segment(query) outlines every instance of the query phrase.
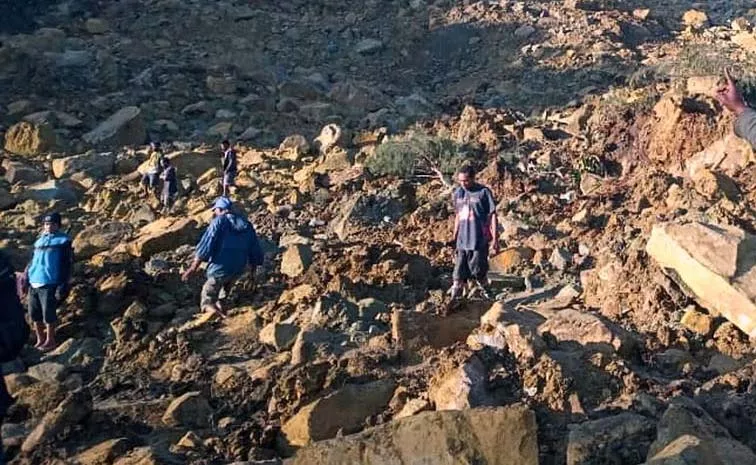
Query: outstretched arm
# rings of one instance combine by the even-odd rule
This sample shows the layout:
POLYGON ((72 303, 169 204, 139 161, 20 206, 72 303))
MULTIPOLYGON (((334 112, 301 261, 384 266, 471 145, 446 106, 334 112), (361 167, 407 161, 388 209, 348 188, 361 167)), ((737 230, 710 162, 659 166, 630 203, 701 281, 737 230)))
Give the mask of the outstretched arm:
POLYGON ((716 97, 720 103, 737 117, 734 127, 735 133, 740 137, 744 138, 756 149, 756 111, 748 107, 741 93, 727 70, 725 70, 726 83, 717 90, 716 97))

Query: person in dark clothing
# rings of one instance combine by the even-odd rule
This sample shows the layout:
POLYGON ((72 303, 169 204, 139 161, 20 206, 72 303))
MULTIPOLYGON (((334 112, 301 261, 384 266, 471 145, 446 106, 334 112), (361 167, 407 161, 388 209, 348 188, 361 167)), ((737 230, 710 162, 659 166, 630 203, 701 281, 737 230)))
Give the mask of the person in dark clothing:
POLYGON ((30 286, 28 304, 31 319, 34 323, 34 328, 37 339, 35 347, 45 351, 53 350, 56 346, 55 327, 57 320, 57 308, 67 297, 70 287, 70 279, 72 270, 73 256, 71 240, 66 234, 59 230, 61 225, 61 216, 56 212, 43 217, 43 234, 35 241, 33 256, 26 270, 27 280, 30 286))
POLYGON ((224 197, 228 196, 230 192, 230 187, 235 185, 235 179, 237 172, 237 155, 235 151, 228 140, 224 140, 221 144, 221 148, 223 152, 222 159, 222 165, 223 175, 222 184, 224 197))
POLYGON ((163 212, 168 213, 172 207, 178 192, 178 183, 176 169, 168 158, 164 158, 161 160, 162 168, 161 178, 163 181, 163 186, 161 196, 161 202, 163 206, 163 212))
POLYGON ((255 268, 263 263, 263 253, 253 225, 244 217, 232 212, 232 202, 227 197, 220 197, 214 203, 212 207, 215 216, 196 247, 195 256, 191 265, 181 277, 186 282, 204 261, 208 263, 206 275, 207 279, 202 289, 200 306, 203 311, 212 311, 225 318, 221 302, 226 298, 231 287, 241 276, 247 266, 251 266, 253 273, 255 268))
MULTIPOLYGON (((29 330, 24 320, 24 311, 17 288, 17 274, 5 253, 0 250, 0 320, 2 339, 0 355, 0 360, 7 361, 16 358, 29 337, 29 330), (20 341, 20 344, 14 344, 8 345, 6 338, 20 341), (13 334, 6 332, 11 330, 13 334)), ((0 425, 8 410, 14 401, 8 392, 4 377, 0 375, 0 425)), ((1 438, 0 437, 0 465, 6 464, 1 438)))
POLYGON ((725 85, 718 89, 716 96, 718 101, 726 108, 735 114, 734 131, 740 137, 748 141, 755 150, 756 148, 756 110, 749 107, 728 71, 726 69, 725 74, 726 81, 725 85))
POLYGON ((498 249, 498 239, 496 215, 496 207, 492 192, 489 188, 475 182, 475 170, 469 166, 464 166, 459 171, 457 177, 460 185, 453 193, 453 202, 455 211, 454 236, 456 247, 456 258, 453 278, 454 282, 450 292, 453 299, 460 297, 468 280, 473 279, 478 289, 486 299, 490 297, 486 289, 488 268, 488 260, 489 248, 495 253, 498 249))

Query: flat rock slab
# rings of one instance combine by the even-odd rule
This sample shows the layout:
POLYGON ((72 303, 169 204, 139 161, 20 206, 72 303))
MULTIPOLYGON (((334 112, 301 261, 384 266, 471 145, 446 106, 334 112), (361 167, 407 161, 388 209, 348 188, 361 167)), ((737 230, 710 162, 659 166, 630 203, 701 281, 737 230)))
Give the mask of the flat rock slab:
POLYGON ((756 238, 737 228, 700 223, 658 225, 654 227, 646 249, 647 253, 657 261, 664 271, 701 305, 715 315, 722 315, 751 337, 756 337, 756 266, 756 238))
POLYGON ((356 435, 316 443, 300 450, 291 465, 414 465, 427 464, 442 465, 470 464, 475 463, 491 465, 538 465, 537 427, 534 413, 525 406, 516 405, 508 407, 422 413, 377 427, 356 435))

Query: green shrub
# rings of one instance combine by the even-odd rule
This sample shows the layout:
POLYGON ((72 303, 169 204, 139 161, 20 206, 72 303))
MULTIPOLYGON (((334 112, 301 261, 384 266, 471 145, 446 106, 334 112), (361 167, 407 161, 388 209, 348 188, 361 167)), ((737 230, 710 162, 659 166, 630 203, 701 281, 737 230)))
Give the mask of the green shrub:
POLYGON ((434 174, 436 169, 445 174, 451 174, 469 159, 467 155, 458 144, 448 138, 436 137, 420 134, 412 134, 408 138, 389 140, 378 146, 374 155, 366 161, 366 166, 371 173, 378 176, 391 175, 405 177, 417 174, 434 174))

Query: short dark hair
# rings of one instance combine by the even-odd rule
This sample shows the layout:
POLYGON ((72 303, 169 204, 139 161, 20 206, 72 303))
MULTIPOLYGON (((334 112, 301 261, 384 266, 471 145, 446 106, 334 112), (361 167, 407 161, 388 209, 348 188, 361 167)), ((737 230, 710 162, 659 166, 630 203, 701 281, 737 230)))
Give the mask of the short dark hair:
POLYGON ((231 145, 229 140, 225 139, 221 142, 222 147, 223 146, 229 146, 231 145))
POLYGON ((44 223, 51 223, 56 224, 60 226, 62 222, 62 219, 60 214, 56 212, 54 212, 43 216, 42 221, 44 223))
POLYGON ((458 169, 458 174, 464 174, 470 177, 475 177, 476 173, 475 169, 470 165, 464 165, 458 169))

